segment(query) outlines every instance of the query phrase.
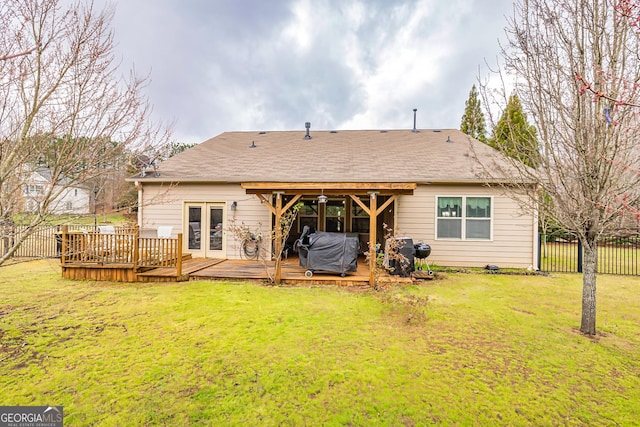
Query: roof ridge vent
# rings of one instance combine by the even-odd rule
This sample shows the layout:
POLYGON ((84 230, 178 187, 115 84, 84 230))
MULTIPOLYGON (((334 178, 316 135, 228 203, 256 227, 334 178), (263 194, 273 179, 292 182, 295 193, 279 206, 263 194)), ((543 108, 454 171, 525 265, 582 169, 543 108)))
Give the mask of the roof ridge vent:
POLYGON ((309 132, 311 124, 310 122, 305 122, 306 133, 304 139, 307 140, 311 139, 310 133, 309 132))

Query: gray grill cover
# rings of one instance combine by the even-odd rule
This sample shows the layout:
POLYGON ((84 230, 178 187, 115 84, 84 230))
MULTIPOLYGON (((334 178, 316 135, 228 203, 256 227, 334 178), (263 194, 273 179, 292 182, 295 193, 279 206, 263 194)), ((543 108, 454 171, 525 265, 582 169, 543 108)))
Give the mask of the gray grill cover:
POLYGON ((316 232, 307 236, 303 233, 297 245, 299 254, 300 266, 313 271, 344 274, 348 272, 353 272, 357 271, 357 257, 359 249, 359 240, 355 237, 347 237, 347 235, 342 233, 322 232, 316 232))

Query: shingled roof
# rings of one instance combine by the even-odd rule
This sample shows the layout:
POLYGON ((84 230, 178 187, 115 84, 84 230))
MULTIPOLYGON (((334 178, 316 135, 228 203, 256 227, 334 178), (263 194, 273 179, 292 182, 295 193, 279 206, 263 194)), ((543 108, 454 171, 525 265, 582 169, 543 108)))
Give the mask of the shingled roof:
POLYGON ((143 182, 192 182, 215 183, 264 182, 407 182, 424 183, 485 182, 483 168, 475 158, 482 158, 485 165, 494 164, 501 170, 513 171, 512 176, 505 176, 505 180, 510 181, 517 175, 503 154, 455 129, 429 130, 421 129, 416 132, 409 130, 362 130, 310 131, 310 139, 305 139, 305 131, 225 132, 163 162, 158 167, 159 176, 149 173, 144 178, 136 177, 131 178, 143 182))

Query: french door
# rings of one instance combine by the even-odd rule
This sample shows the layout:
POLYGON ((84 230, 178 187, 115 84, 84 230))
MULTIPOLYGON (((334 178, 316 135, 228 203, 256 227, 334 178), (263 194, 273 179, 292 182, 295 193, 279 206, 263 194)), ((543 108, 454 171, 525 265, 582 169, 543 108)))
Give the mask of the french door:
POLYGON ((197 257, 226 258, 226 240, 225 203, 211 203, 201 202, 199 203, 186 203, 184 216, 185 220, 185 228, 184 235, 188 237, 186 241, 186 251, 197 257))

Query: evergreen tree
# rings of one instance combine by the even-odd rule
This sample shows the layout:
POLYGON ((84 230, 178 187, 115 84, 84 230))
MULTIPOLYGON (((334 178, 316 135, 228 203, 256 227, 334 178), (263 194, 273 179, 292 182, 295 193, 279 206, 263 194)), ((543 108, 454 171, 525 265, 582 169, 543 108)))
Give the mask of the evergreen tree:
POLYGON ((539 161, 539 156, 538 145, 535 127, 529 124, 527 118, 517 94, 514 94, 509 97, 506 108, 492 131, 492 135, 488 142, 489 145, 522 162, 528 166, 532 167, 536 167, 539 161))
POLYGON ((461 131, 482 142, 486 142, 486 134, 485 119, 481 107, 481 103, 478 97, 478 92, 474 83, 469 94, 469 98, 465 103, 465 111, 461 122, 460 129, 461 131))

